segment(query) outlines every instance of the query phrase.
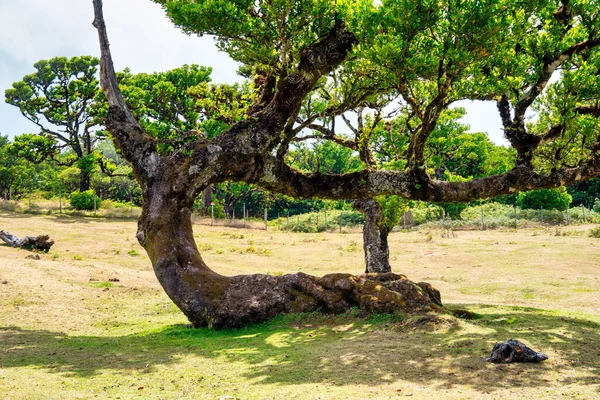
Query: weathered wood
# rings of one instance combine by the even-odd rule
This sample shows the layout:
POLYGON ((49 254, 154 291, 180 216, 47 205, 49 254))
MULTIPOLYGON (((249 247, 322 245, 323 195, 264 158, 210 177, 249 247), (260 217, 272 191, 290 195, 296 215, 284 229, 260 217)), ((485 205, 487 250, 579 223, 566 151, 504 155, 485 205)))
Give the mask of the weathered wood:
POLYGON ((490 356, 485 360, 494 363, 526 362, 540 362, 549 358, 545 354, 536 352, 519 341, 512 339, 507 340, 507 341, 495 344, 490 356))
POLYGON ((12 247, 23 248, 31 250, 37 250, 41 251, 48 252, 51 247, 54 243, 54 241, 49 239, 48 235, 31 236, 27 236, 21 239, 13 235, 8 232, 1 230, 0 233, 0 239, 12 247))

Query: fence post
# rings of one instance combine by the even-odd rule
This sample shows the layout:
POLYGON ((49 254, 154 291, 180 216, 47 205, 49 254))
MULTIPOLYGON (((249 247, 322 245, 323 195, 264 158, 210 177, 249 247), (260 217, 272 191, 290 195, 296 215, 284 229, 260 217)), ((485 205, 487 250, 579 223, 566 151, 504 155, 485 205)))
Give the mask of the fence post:
POLYGON ((517 216, 516 205, 513 206, 514 214, 514 224, 516 230, 517 228, 517 216))
POLYGON ((246 228, 246 203, 244 203, 243 206, 243 227, 246 228))
POLYGON ((94 212, 94 216, 96 216, 97 205, 96 200, 96 193, 94 192, 93 202, 94 212))
POLYGON ((442 229, 445 229, 445 209, 442 209, 442 229))
POLYGON ((211 202, 211 226, 215 225, 214 224, 214 202, 211 202))
POLYGON ((484 213, 483 208, 481 211, 481 229, 484 230, 485 230, 484 213))
POLYGON ((265 206, 264 211, 264 220, 265 230, 267 230, 267 209, 265 206))

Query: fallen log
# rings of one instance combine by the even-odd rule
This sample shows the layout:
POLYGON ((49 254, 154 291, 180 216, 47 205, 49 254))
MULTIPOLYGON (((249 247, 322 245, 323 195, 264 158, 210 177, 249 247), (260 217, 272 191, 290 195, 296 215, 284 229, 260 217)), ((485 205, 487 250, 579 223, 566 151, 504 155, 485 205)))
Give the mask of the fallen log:
POLYGON ((485 360, 494 363, 526 362, 540 362, 549 358, 545 354, 537 352, 528 347, 524 344, 514 339, 510 339, 500 343, 496 343, 489 357, 485 360))
POLYGON ((25 238, 21 239, 13 235, 6 231, 0 230, 0 239, 12 247, 24 248, 24 249, 41 251, 48 252, 51 247, 54 243, 54 241, 50 239, 48 235, 30 236, 26 236, 25 238))

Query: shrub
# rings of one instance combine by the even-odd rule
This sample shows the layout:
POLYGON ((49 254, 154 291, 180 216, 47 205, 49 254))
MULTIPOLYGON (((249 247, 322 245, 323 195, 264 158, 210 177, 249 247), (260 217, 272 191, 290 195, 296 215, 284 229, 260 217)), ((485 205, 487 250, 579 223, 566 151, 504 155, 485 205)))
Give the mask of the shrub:
MULTIPOLYGON (((94 200, 95 192, 92 190, 88 190, 83 192, 77 191, 71 193, 69 197, 70 203, 73 208, 80 210, 92 210, 94 207, 94 200)), ((96 196, 96 207, 99 208, 101 200, 96 196)))
POLYGON ((324 211, 291 216, 287 219, 286 217, 281 217, 279 222, 282 230, 289 230, 295 232, 303 232, 307 233, 322 232, 328 229, 338 229, 340 222, 343 227, 361 225, 365 222, 363 214, 357 211, 331 210, 324 211), (327 227, 324 225, 327 220, 327 227))
POLYGON ((531 191, 519 194, 517 200, 517 205, 525 209, 544 209, 548 210, 555 209, 562 211, 566 210, 571 203, 572 199, 571 195, 567 193, 566 188, 562 187, 561 188, 551 189, 544 189, 531 191))
POLYGON ((589 232, 589 236, 592 237, 596 238, 600 238, 600 227, 598 227, 591 229, 589 232))
POLYGON ((600 213, 600 199, 596 198, 593 206, 593 210, 598 213, 600 213))

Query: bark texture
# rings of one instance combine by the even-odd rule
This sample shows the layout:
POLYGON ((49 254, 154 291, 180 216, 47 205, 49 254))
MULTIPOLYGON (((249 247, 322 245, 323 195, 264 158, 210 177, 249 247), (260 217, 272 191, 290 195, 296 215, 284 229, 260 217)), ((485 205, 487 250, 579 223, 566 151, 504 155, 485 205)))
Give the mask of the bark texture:
POLYGON ((354 276, 349 274, 331 274, 320 278, 300 273, 280 276, 260 275, 222 276, 211 270, 202 260, 194 241, 191 220, 192 203, 183 196, 179 197, 172 194, 172 178, 164 174, 165 181, 157 181, 144 190, 148 195, 139 224, 137 238, 147 251, 152 262, 156 276, 170 298, 185 314, 195 327, 206 326, 217 328, 237 328, 251 323, 265 321, 281 313, 319 311, 338 314, 355 306, 366 312, 421 312, 441 309, 440 293, 428 283, 413 283, 404 276, 390 273, 354 276))
POLYGON ((365 262, 365 273, 384 273, 391 272, 391 266, 389 262, 389 255, 388 236, 389 230, 385 223, 383 211, 379 203, 373 199, 358 199, 353 204, 354 207, 365 215, 365 222, 363 226, 363 243, 365 262))
POLYGON ((85 171, 81 171, 80 174, 79 179, 80 177, 79 185, 79 189, 81 193, 90 189, 91 181, 91 177, 89 172, 85 171))

